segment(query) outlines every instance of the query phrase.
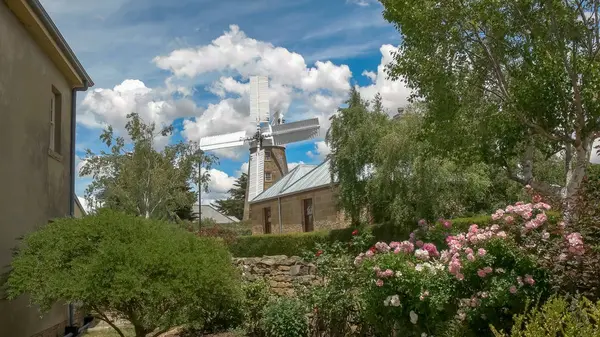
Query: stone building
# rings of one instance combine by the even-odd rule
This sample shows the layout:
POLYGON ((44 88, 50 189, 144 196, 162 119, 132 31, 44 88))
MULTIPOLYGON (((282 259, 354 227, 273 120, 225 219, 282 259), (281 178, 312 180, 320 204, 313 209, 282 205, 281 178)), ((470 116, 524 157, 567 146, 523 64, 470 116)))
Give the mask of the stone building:
POLYGON ((339 212, 336 203, 336 183, 331 181, 329 159, 317 166, 300 164, 267 189, 250 201, 250 217, 252 224, 252 234, 286 233, 295 232, 308 232, 318 230, 346 227, 347 222, 343 214, 339 212))
MULTIPOLYGON (((288 174, 288 167, 286 154, 284 146, 279 146, 273 145, 271 140, 267 139, 263 141, 262 148, 265 151, 264 162, 263 190, 264 192, 283 177, 288 174)), ((250 205, 248 196, 249 188, 246 191, 246 201, 244 207, 244 211, 243 220, 248 220, 250 217, 250 205)), ((250 153, 251 155, 257 151, 257 146, 256 142, 252 142, 250 148, 250 153)))
MULTIPOLYGON (((0 0, 0 115, 2 119, 0 123, 0 185, 2 189, 0 196, 0 268, 4 269, 11 262, 13 249, 19 244, 19 238, 58 217, 83 215, 76 210, 77 204, 74 190, 75 162, 76 92, 88 90, 94 84, 38 0, 0 0)), ((64 336, 67 325, 80 325, 74 307, 65 303, 57 303, 41 318, 37 308, 29 305, 29 298, 23 296, 11 301, 4 300, 0 293, 0 336, 26 337, 33 336, 64 336)))

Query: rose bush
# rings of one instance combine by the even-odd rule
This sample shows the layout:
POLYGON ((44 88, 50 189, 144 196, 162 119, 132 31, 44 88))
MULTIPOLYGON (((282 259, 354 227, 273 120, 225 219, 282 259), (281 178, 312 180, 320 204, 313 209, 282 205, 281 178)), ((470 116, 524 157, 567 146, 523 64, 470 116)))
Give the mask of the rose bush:
POLYGON ((512 314, 523 311, 528 300, 542 300, 549 295, 550 289, 548 267, 553 260, 574 260, 585 253, 586 249, 581 233, 568 231, 563 222, 550 222, 547 212, 551 207, 534 194, 531 204, 520 202, 496 211, 492 216, 493 221, 487 227, 481 228, 474 223, 467 231, 450 235, 452 223, 443 219, 431 226, 424 221, 419 221, 419 229, 411 234, 408 240, 402 242, 378 243, 365 252, 359 254, 355 260, 367 281, 364 291, 366 316, 376 335, 389 335, 393 330, 409 336, 439 335, 442 331, 457 330, 462 335, 490 335, 489 325, 510 329, 512 314), (425 241, 432 239, 439 242, 444 236, 446 248, 440 251, 441 245, 425 241))

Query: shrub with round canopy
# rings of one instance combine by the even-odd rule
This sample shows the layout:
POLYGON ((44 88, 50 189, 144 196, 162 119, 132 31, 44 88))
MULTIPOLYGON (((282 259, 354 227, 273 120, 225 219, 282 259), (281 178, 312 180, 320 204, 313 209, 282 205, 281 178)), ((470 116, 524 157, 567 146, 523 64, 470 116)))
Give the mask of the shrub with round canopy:
POLYGON ((233 266, 229 252, 220 240, 211 238, 199 238, 166 222, 141 218, 105 210, 81 219, 65 218, 59 219, 25 237, 20 248, 13 261, 7 284, 9 299, 28 293, 32 302, 39 305, 42 311, 48 310, 55 302, 80 302, 101 320, 105 320, 123 336, 122 332, 113 324, 114 318, 125 319, 133 324, 136 336, 156 335, 178 325, 189 324, 199 325, 217 313, 235 307, 241 298, 239 276, 233 266))

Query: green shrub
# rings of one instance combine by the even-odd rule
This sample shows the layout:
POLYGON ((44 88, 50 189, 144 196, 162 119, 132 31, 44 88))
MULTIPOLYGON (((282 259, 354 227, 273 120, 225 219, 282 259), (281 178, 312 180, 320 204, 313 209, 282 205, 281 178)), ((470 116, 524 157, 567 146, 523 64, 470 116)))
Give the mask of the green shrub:
POLYGON ((585 298, 577 299, 570 303, 562 297, 555 297, 546 302, 541 308, 533 310, 526 314, 515 315, 514 320, 515 324, 512 328, 510 336, 503 331, 499 332, 492 325, 492 330, 495 337, 551 337, 574 336, 585 336, 596 337, 600 336, 600 302, 595 304, 585 298))
POLYGON ((234 257, 254 257, 278 255, 296 256, 300 256, 306 251, 314 251, 317 244, 321 243, 330 243, 338 241, 348 242, 352 236, 353 228, 347 228, 328 231, 320 231, 304 233, 274 234, 264 234, 238 237, 236 241, 228 246, 234 257))
POLYGON ((305 307, 302 302, 295 298, 280 297, 270 302, 265 308, 263 313, 262 326, 267 337, 304 337, 308 336, 308 327, 305 307))
POLYGON ((32 301, 45 311, 58 302, 80 302, 86 304, 86 309, 108 321, 107 314, 127 320, 135 327, 136 336, 141 337, 153 331, 164 331, 179 325, 202 325, 240 305, 241 297, 239 274, 231 262, 231 256, 223 243, 211 238, 200 238, 167 222, 126 215, 105 210, 80 219, 68 218, 59 219, 24 237, 22 245, 12 262, 12 270, 8 277, 7 290, 10 300, 27 293, 32 301))
POLYGON ((268 284, 263 279, 251 282, 244 282, 242 288, 244 293, 244 297, 242 305, 242 309, 244 314, 244 320, 242 328, 247 335, 252 336, 262 336, 261 323, 263 316, 263 311, 269 302, 271 296, 269 290, 268 284))
POLYGON ((315 255, 308 251, 304 259, 311 262, 316 266, 316 275, 318 279, 328 281, 306 286, 298 286, 299 297, 313 312, 310 323, 311 333, 315 334, 319 333, 331 337, 345 337, 353 334, 353 326, 357 332, 363 328, 361 312, 360 291, 348 291, 362 287, 361 280, 356 274, 356 270, 353 262, 357 253, 368 248, 367 242, 372 241, 372 236, 369 231, 358 230, 350 241, 351 245, 340 241, 325 245, 318 245, 317 249, 320 253, 315 255))

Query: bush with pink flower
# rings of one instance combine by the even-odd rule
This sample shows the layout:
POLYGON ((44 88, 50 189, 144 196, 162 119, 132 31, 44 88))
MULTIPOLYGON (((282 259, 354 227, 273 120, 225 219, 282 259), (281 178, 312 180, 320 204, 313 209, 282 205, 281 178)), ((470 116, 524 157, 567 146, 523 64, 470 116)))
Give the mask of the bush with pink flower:
POLYGON ((381 329, 395 329, 405 334, 410 325, 416 337, 420 333, 437 334, 445 329, 463 329, 463 335, 490 335, 489 325, 510 328, 512 315, 523 310, 527 301, 544 299, 550 292, 549 266, 556 261, 574 261, 586 253, 585 240, 579 232, 570 232, 564 222, 558 221, 547 212, 552 208, 539 196, 534 194, 530 203, 520 202, 495 211, 491 217, 492 221, 483 226, 472 224, 464 231, 456 230, 450 221, 440 219, 436 225, 427 226, 426 222, 421 222, 418 230, 410 235, 409 240, 387 244, 379 242, 370 250, 357 256, 355 260, 369 280, 365 293, 369 310, 374 312, 373 325, 377 320, 386 322, 381 329), (414 320, 415 315, 427 317, 425 321, 414 320))
POLYGON ((410 241, 386 243, 379 242, 369 252, 360 254, 355 260, 366 280, 366 286, 363 293, 365 297, 367 320, 374 329, 375 335, 382 335, 387 331, 396 330, 407 336, 419 336, 423 333, 437 335, 451 326, 463 326, 468 331, 479 334, 489 334, 489 323, 502 327, 504 322, 510 326, 513 312, 523 310, 528 299, 546 295, 548 287, 544 270, 538 267, 535 261, 519 250, 511 240, 497 236, 501 231, 497 227, 480 229, 472 225, 469 232, 448 237, 448 248, 439 252, 437 247, 431 243, 423 243, 422 248, 414 248, 410 241))

